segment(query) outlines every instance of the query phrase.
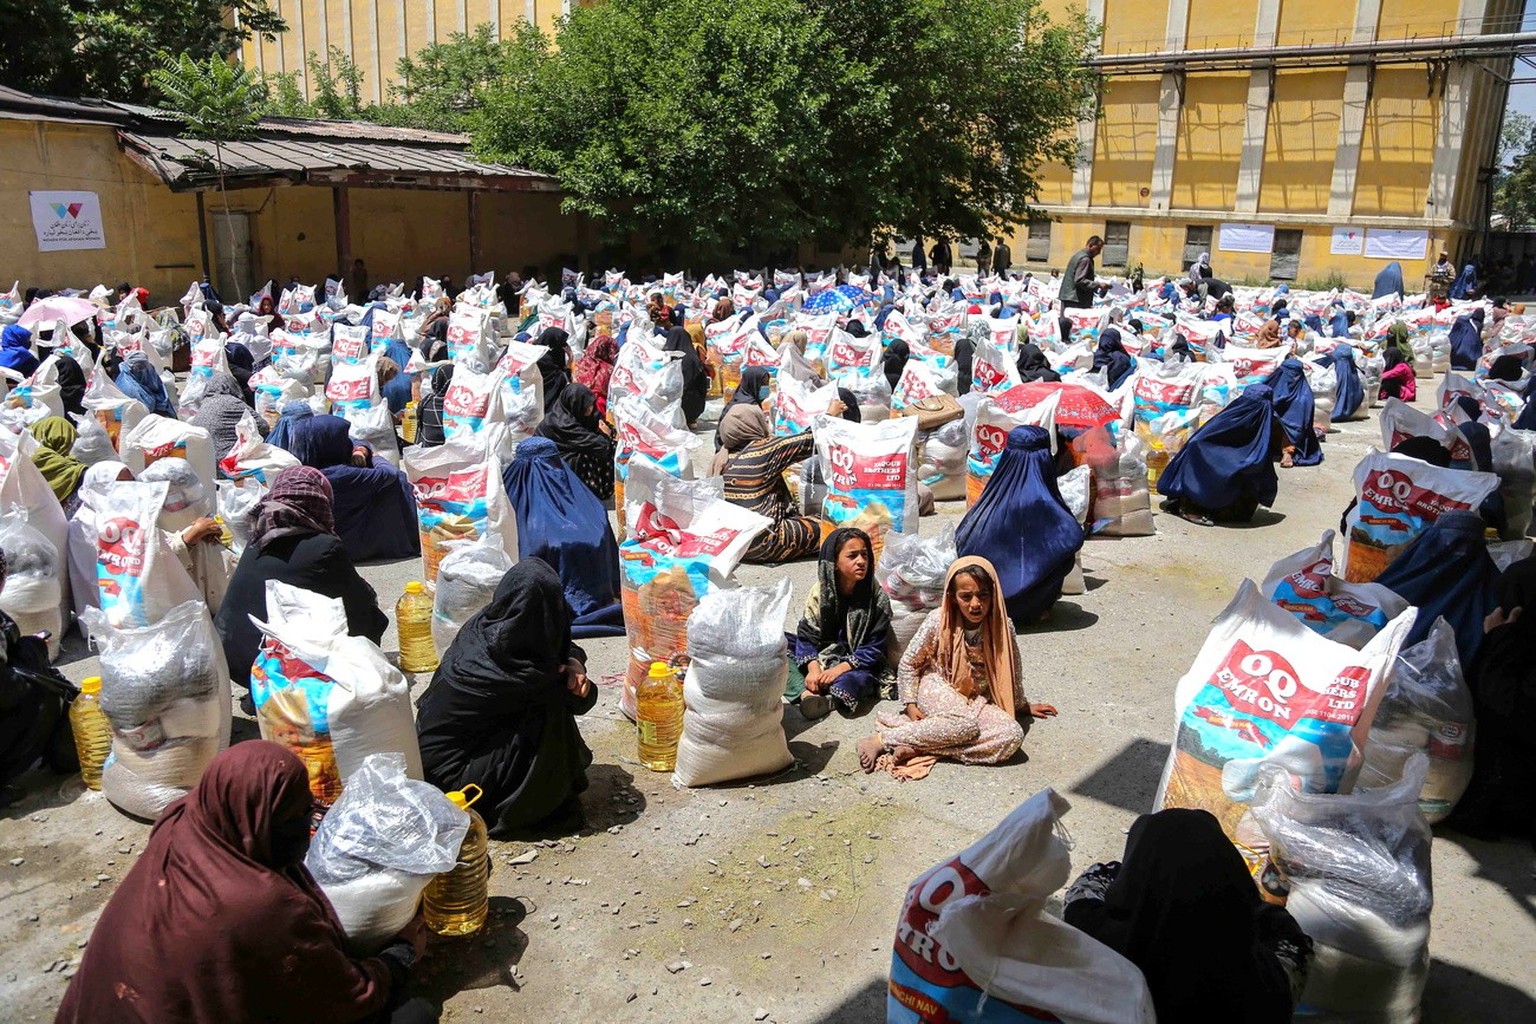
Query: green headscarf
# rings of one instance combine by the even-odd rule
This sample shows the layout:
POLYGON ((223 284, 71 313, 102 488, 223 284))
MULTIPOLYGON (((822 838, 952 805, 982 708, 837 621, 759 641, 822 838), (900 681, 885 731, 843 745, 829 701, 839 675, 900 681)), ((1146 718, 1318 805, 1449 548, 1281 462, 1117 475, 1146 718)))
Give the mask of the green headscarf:
POLYGON ((87 468, 85 464, 71 457, 70 453, 77 437, 77 430, 64 417, 47 417, 32 424, 31 431, 39 446, 31 459, 62 504, 74 495, 87 468))
POLYGON ((1414 361, 1414 352, 1410 337, 1410 331, 1407 325, 1399 319, 1389 326, 1387 336, 1391 345, 1399 350, 1411 368, 1414 361))

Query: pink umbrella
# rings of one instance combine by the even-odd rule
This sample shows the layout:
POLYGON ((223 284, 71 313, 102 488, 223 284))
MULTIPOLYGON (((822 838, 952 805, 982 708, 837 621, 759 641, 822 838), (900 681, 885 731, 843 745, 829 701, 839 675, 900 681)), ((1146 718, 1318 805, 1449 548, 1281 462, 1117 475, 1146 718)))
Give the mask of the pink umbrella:
POLYGON ((84 298, 53 296, 34 302, 20 315, 18 325, 29 329, 38 324, 50 325, 61 320, 70 326, 94 317, 101 312, 101 307, 84 298))

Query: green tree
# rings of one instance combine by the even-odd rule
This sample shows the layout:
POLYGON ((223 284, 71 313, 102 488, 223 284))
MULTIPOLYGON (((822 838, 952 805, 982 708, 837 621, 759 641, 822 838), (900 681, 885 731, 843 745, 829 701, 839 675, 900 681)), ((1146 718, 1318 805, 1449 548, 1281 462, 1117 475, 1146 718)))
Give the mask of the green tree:
POLYGON ((0 4, 0 31, 8 43, 0 49, 0 84, 35 92, 87 96, 151 103, 156 95, 149 79, 163 54, 186 55, 196 59, 231 56, 244 40, 259 36, 270 40, 288 27, 265 0, 6 0, 0 4))
POLYGON ((609 0, 565 18, 553 45, 520 43, 497 83, 478 92, 484 107, 471 118, 478 153, 555 174, 567 191, 566 208, 600 218, 612 237, 638 230, 702 259, 779 253, 812 236, 860 245, 878 229, 974 236, 1027 219, 1043 162, 1076 159, 1074 123, 1092 99, 1092 80, 1080 61, 1091 39, 1084 19, 1050 24, 1036 0, 891 0, 876 5, 845 0, 609 0))
MULTIPOLYGON (((151 80, 161 99, 161 106, 178 114, 185 121, 185 133, 191 138, 211 141, 214 146, 214 157, 232 253, 236 242, 230 219, 223 148, 224 143, 251 136, 266 102, 266 90, 242 65, 214 57, 199 62, 183 54, 178 58, 164 57, 160 66, 151 72, 151 80)), ((245 283, 235 279, 234 284, 238 294, 245 294, 245 283)))
POLYGON ((315 90, 315 97, 311 104, 316 116, 334 119, 353 120, 361 118, 364 112, 361 97, 364 75, 347 53, 335 46, 331 46, 323 63, 312 50, 308 56, 307 64, 315 90))
POLYGON ((1522 230, 1536 225, 1536 118, 1520 112, 1510 112, 1505 118, 1490 186, 1493 194, 1492 214, 1507 220, 1507 230, 1522 230))
POLYGON ((508 39, 498 40, 491 24, 481 24, 470 33, 454 33, 447 41, 430 44, 412 57, 401 58, 396 65, 397 81, 389 90, 398 103, 398 116, 423 127, 458 128, 467 123, 468 115, 480 108, 483 91, 494 83, 521 77, 520 66, 547 56, 548 38, 520 18, 508 39))

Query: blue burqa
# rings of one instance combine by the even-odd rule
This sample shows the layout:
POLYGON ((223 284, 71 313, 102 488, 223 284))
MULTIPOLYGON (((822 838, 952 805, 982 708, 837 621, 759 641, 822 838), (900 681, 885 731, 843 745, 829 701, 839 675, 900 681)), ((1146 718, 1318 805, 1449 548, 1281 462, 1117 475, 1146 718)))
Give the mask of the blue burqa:
POLYGON ((15 323, 6 326, 0 334, 0 365, 29 377, 38 368, 39 360, 31 350, 32 332, 15 323))
POLYGON ((1401 264, 1395 261, 1390 263, 1376 276, 1373 289, 1372 298, 1380 298, 1396 294, 1401 295, 1405 294, 1404 282, 1401 264))
POLYGON ((1338 387, 1332 419, 1338 421, 1346 420, 1354 417, 1364 403, 1365 395, 1362 379, 1354 360, 1354 350, 1350 345, 1339 344, 1325 362, 1335 369, 1338 381, 1338 387))
POLYGON ((1471 511, 1447 511, 1399 553, 1376 580, 1420 610, 1412 630, 1405 641, 1405 646, 1424 641, 1436 617, 1444 617, 1455 632, 1458 651, 1464 672, 1470 669, 1484 634, 1483 624, 1486 616, 1499 604, 1497 594, 1498 570, 1488 553, 1482 517, 1471 511))
POLYGON ((1050 450, 1050 435, 1039 426, 1018 426, 1012 430, 995 468, 976 504, 967 511, 956 532, 957 553, 961 556, 976 555, 990 559, 997 572, 1009 617, 1020 627, 1035 623, 1060 597, 1062 584, 1084 542, 1084 530, 1064 504, 1057 485, 1055 459, 1050 450))
POLYGON ((555 442, 545 437, 533 437, 518 443, 514 460, 503 470, 503 482, 517 518, 519 558, 537 557, 548 563, 560 577, 567 600, 574 614, 572 633, 574 639, 623 635, 618 547, 603 505, 561 456, 555 442))
POLYGON ((1302 363, 1293 357, 1288 357, 1262 382, 1272 390, 1274 407, 1284 428, 1289 444, 1295 447, 1293 461, 1296 466, 1315 466, 1324 460, 1314 425, 1315 400, 1302 363))
POLYGON ((137 400, 147 408, 151 413, 173 419, 177 418, 176 410, 169 397, 160 376, 142 351, 134 351, 124 359, 114 383, 127 397, 137 400))
POLYGON ((1330 323, 1330 332, 1332 337, 1345 338, 1349 337, 1350 324, 1347 314, 1342 308, 1332 316, 1330 323))
POLYGON ((420 538, 416 504, 412 487, 402 471, 383 463, 363 468, 350 465, 355 445, 350 436, 350 423, 341 417, 322 415, 296 420, 291 429, 288 450, 304 464, 320 470, 332 484, 336 532, 353 561, 408 558, 420 554, 420 538))
POLYGON ((285 403, 281 409, 280 417, 266 438, 268 444, 291 452, 292 437, 295 428, 300 422, 313 417, 313 409, 306 400, 296 400, 285 403))
POLYGON ((1283 433, 1276 416, 1271 388, 1263 383, 1250 385, 1243 394, 1197 430, 1181 450, 1173 456, 1156 485, 1161 494, 1213 514, 1234 508, 1237 518, 1249 519, 1257 505, 1272 506, 1278 491, 1278 478, 1272 461, 1279 446, 1277 432, 1283 433))
POLYGON ((1463 270, 1448 289, 1448 297, 1453 300, 1462 300, 1471 298, 1477 287, 1476 269, 1471 263, 1465 265, 1463 270))
POLYGON ((1457 370, 1475 370, 1479 360, 1483 354, 1483 344, 1481 338, 1484 315, 1480 308, 1471 313, 1456 318, 1449 332, 1450 354, 1451 368, 1457 370))

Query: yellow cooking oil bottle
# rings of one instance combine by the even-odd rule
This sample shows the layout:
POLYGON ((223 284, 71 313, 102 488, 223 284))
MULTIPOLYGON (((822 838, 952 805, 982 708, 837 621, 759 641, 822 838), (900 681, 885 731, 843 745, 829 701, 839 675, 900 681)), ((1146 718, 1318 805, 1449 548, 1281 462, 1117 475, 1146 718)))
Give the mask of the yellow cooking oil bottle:
POLYGON ((101 676, 90 676, 81 681, 79 695, 70 703, 69 716, 83 781, 88 789, 100 790, 103 766, 111 750, 113 736, 110 724, 100 706, 101 676))
POLYGON ((420 581, 411 581, 405 584, 404 593, 396 605, 396 618, 400 653, 399 666, 402 671, 419 674, 434 672, 438 665, 438 658, 431 632, 433 600, 420 581))
POLYGON ((675 672, 664 662, 657 661, 652 663, 647 676, 636 691, 636 720, 638 728, 638 759, 647 769, 660 772, 674 770, 684 711, 682 686, 675 672))
POLYGON ((447 792, 447 798, 470 815, 470 825, 461 845, 456 865, 452 869, 437 876, 426 887, 423 897, 423 914, 426 925, 434 933, 443 936, 466 936, 481 930, 488 916, 488 835, 486 823, 471 806, 483 793, 478 785, 470 784, 462 790, 447 792))
POLYGON ((409 444, 414 444, 416 440, 418 424, 418 414, 417 403, 415 400, 407 402, 401 421, 401 434, 404 441, 409 444))

